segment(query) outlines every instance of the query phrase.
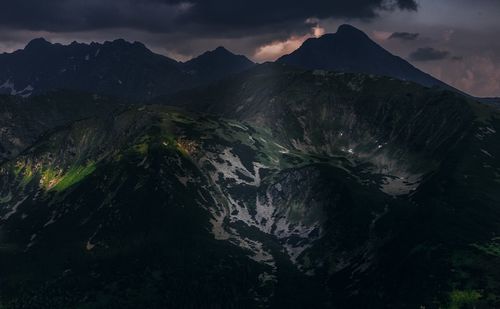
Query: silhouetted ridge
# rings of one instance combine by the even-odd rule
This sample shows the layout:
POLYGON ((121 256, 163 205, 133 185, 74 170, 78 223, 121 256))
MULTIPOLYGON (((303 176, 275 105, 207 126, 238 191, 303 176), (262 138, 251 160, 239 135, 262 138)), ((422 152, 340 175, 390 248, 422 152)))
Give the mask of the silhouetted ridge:
POLYGON ((32 50, 36 49, 45 48, 52 46, 52 43, 48 42, 46 39, 42 38, 37 38, 32 40, 26 45, 25 50, 32 50))
POLYGON ((391 77, 403 80, 412 81, 425 86, 438 86, 447 89, 456 90, 437 79, 419 70, 402 58, 393 55, 368 37, 364 32, 350 25, 344 24, 339 27, 336 33, 326 34, 318 38, 311 38, 305 41, 301 47, 295 51, 278 59, 277 62, 288 64, 307 69, 320 69, 349 72, 372 74, 391 77))
POLYGON ((65 89, 104 94, 143 100, 206 84, 244 70, 254 65, 247 57, 234 54, 221 46, 186 63, 182 63, 151 51, 141 42, 130 42, 123 39, 89 44, 74 42, 68 45, 53 44, 42 38, 37 38, 28 43, 25 49, 0 55, 0 94, 18 95, 26 97, 54 90, 65 89))

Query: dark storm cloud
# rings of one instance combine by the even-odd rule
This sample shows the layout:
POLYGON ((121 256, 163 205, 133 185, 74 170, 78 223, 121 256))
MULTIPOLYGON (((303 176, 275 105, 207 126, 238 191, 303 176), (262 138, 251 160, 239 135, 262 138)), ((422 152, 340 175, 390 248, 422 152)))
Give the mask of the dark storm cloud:
POLYGON ((50 0, 46 1, 34 0, 17 0, 4 2, 0 11, 0 26, 16 29, 31 30, 42 30, 54 32, 90 31, 111 28, 126 28, 163 33, 201 33, 218 34, 223 31, 253 34, 251 32, 275 26, 295 24, 299 27, 304 27, 304 21, 309 17, 320 18, 336 17, 359 18, 374 18, 379 10, 417 10, 416 0, 362 0, 340 1, 327 0, 317 1, 287 0, 255 0, 251 1, 225 0, 50 0))
POLYGON ((187 9, 185 5, 171 1, 147 0, 127 0, 123 1, 117 0, 51 0, 47 1, 29 0, 18 0, 5 3, 0 11, 0 26, 25 30, 43 30, 53 32, 71 32, 126 27, 141 29, 158 30, 171 28, 175 19, 187 9))
POLYGON ((389 37, 389 39, 396 39, 408 41, 412 41, 417 39, 419 35, 419 33, 400 32, 393 32, 389 37))
POLYGON ((438 50, 431 47, 425 47, 423 48, 419 48, 415 51, 413 52, 409 55, 409 59, 413 61, 433 61, 442 60, 447 58, 450 57, 450 52, 446 51, 438 50))
POLYGON ((245 1, 223 0, 196 0, 192 9, 188 15, 188 19, 205 24, 223 26, 228 26, 240 28, 255 27, 255 26, 279 24, 285 22, 301 22, 310 17, 314 17, 320 19, 332 17, 371 18, 375 17, 377 10, 392 10, 396 9, 417 10, 415 0, 391 0, 393 1, 381 0, 325 1, 281 0, 268 1, 264 0, 245 1))

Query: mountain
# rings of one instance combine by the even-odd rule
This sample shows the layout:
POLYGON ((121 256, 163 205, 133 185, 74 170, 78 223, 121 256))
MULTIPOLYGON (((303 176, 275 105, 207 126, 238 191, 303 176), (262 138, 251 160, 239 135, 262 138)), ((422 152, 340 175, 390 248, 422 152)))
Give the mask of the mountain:
POLYGON ((339 27, 336 33, 330 34, 326 34, 318 38, 311 38, 305 41, 302 46, 290 54, 283 56, 277 60, 277 62, 296 66, 302 68, 332 70, 342 72, 364 73, 391 77, 403 80, 412 81, 428 87, 436 86, 451 90, 453 88, 428 74, 423 72, 416 68, 405 60, 390 53, 373 41, 364 33, 358 29, 350 25, 344 24, 339 27))
MULTIPOLYGON (((397 206, 388 202, 388 211, 381 214, 376 230, 388 228, 392 236, 379 236, 386 240, 378 247, 365 235, 366 242, 352 240, 352 246, 362 255, 355 257, 343 250, 329 249, 324 244, 318 251, 329 252, 333 276, 326 280, 335 304, 342 308, 379 307, 420 307, 438 303, 456 307, 472 303, 496 307, 485 299, 496 298, 499 274, 494 268, 500 261, 497 253, 500 216, 500 196, 498 192, 499 150, 498 132, 500 121, 498 111, 459 94, 437 88, 427 88, 411 82, 404 82, 391 78, 354 73, 340 73, 321 71, 305 71, 278 64, 268 64, 242 74, 237 78, 194 91, 180 93, 163 103, 182 106, 244 122, 268 131, 284 153, 297 151, 324 158, 340 158, 355 168, 348 173, 366 185, 373 184, 387 196, 392 196, 397 206)), ((363 222, 363 209, 348 220, 352 224, 363 222)), ((312 262, 310 254, 304 253, 308 265, 325 265, 325 259, 312 262)), ((330 246, 334 248, 338 238, 326 236, 323 240, 332 242, 330 246)), ((337 221, 341 231, 350 229, 337 221)), ((332 175, 339 175, 340 171, 331 171, 332 175)))
POLYGON ((219 47, 214 50, 206 52, 199 56, 183 64, 183 69, 191 74, 200 76, 201 82, 208 82, 218 80, 230 75, 241 72, 254 66, 255 64, 249 60, 245 56, 233 54, 223 47, 219 47))
POLYGON ((251 62, 242 56, 236 56, 226 50, 217 50, 199 57, 185 64, 176 61, 164 56, 153 53, 141 43, 136 42, 130 43, 120 39, 111 42, 84 44, 74 42, 70 45, 52 44, 43 39, 35 39, 28 44, 25 49, 16 51, 10 54, 0 54, 0 93, 15 95, 26 97, 35 94, 41 94, 54 90, 62 89, 73 90, 131 98, 142 100, 207 83, 245 69, 251 66, 251 62))
POLYGON ((422 176, 430 172, 446 157, 450 147, 456 144, 463 133, 472 123, 466 97, 439 89, 430 89, 412 82, 405 82, 390 78, 356 73, 339 73, 323 71, 306 71, 280 64, 265 64, 233 78, 207 87, 181 92, 167 98, 160 98, 153 102, 182 107, 194 111, 218 115, 269 129, 277 141, 285 147, 330 156, 348 156, 359 157, 373 165, 375 172, 388 175, 386 193, 397 192, 409 193, 421 180, 422 176))
POLYGON ((253 63, 243 56, 235 55, 222 47, 203 54, 185 63, 180 63, 166 57, 152 53, 141 43, 130 43, 120 39, 112 42, 85 44, 73 43, 67 46, 59 44, 52 44, 43 39, 34 39, 23 49, 10 54, 0 54, 0 92, 7 95, 0 95, 0 125, 2 129, 0 133, 0 161, 14 157, 25 149, 45 133, 57 127, 65 125, 84 118, 108 115, 111 112, 142 100, 147 100, 158 95, 206 84, 245 70, 253 66, 253 63), (112 100, 108 95, 116 97, 112 100))
POLYGON ((463 307, 494 308, 499 306, 500 268, 500 193, 498 189, 500 168, 499 111, 456 93, 381 76, 320 71, 308 71, 279 64, 265 64, 210 85, 154 100, 155 105, 134 106, 102 116, 84 119, 53 130, 37 140, 31 147, 0 165, 0 278, 0 305, 6 308, 112 308, 259 308, 376 308, 463 307))
POLYGON ((52 90, 63 89, 79 90, 94 93, 102 93, 140 98, 148 98, 160 93, 165 93, 181 87, 187 79, 179 68, 177 62, 165 57, 153 53, 140 43, 129 43, 123 40, 118 40, 101 44, 93 43, 88 45, 75 42, 66 46, 59 44, 52 44, 42 39, 35 39, 28 44, 25 49, 9 54, 0 55, 0 82, 4 91, 10 94, 27 96, 52 90))

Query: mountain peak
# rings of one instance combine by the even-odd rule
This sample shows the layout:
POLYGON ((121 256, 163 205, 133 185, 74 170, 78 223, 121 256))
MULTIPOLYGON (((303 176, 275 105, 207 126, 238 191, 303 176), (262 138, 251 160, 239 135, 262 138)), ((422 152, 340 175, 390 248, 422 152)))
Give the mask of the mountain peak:
POLYGON ((209 57, 207 56, 216 57, 229 57, 238 56, 236 55, 224 47, 222 46, 220 46, 214 49, 215 50, 208 51, 199 56, 198 58, 203 57, 209 57))
POLYGON ((197 63, 207 61, 210 59, 210 61, 221 61, 223 63, 230 59, 234 61, 242 62, 246 62, 251 63, 246 57, 241 55, 237 55, 233 53, 224 47, 220 46, 212 50, 204 53, 194 58, 186 63, 197 63))
POLYGON ((312 38, 308 40, 321 42, 328 41, 328 42, 335 41, 336 44, 370 44, 373 42, 368 35, 361 30, 351 25, 347 24, 343 24, 338 27, 337 32, 333 33, 328 33, 318 38, 312 38))
POLYGON ((415 82, 425 86, 439 86, 448 89, 452 89, 451 87, 427 74, 419 70, 403 59, 393 55, 375 42, 366 34, 362 31, 348 24, 344 24, 338 27, 337 33, 326 34, 318 38, 311 38, 305 41, 300 48, 288 55, 283 56, 276 61, 283 63, 307 69, 321 69, 345 72, 371 74, 390 77, 402 80, 415 82))
POLYGON ((51 43, 42 37, 29 42, 25 48, 11 53, 0 54, 0 89, 5 84, 0 93, 18 94, 20 96, 31 94, 38 95, 58 89, 66 89, 138 99, 147 99, 210 83, 250 68, 254 63, 242 55, 236 55, 221 46, 190 61, 182 63, 152 51, 140 42, 121 39, 87 43, 74 41, 68 44, 51 43))
POLYGON ((111 41, 107 41, 103 43, 106 45, 117 46, 127 46, 133 44, 121 38, 111 41))
POLYGON ((30 50, 42 48, 53 45, 44 38, 35 38, 28 43, 25 48, 26 50, 30 50))
POLYGON ((131 42, 121 38, 111 41, 107 41, 102 44, 105 47, 107 47, 120 52, 125 51, 129 51, 133 50, 134 51, 148 54, 152 52, 142 43, 137 41, 131 42))
POLYGON ((183 66, 186 71, 195 72, 200 75, 202 79, 217 80, 228 75, 239 72, 249 68, 255 64, 243 55, 237 55, 226 49, 225 47, 220 46, 215 49, 204 53, 184 63, 183 66))
POLYGON ((217 48, 213 50, 213 52, 217 52, 232 53, 224 47, 222 46, 221 46, 217 47, 217 48))
POLYGON ((339 26, 336 33, 339 34, 348 34, 346 33, 353 34, 359 34, 366 35, 364 32, 357 28, 349 24, 343 24, 339 26))

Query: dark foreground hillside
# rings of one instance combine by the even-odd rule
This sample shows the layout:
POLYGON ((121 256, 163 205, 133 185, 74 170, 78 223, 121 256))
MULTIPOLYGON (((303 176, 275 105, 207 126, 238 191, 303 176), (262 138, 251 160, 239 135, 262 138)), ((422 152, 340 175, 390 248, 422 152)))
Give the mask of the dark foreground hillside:
POLYGON ((6 308, 421 308, 494 308, 500 306, 500 148, 498 112, 454 93, 381 77, 293 69, 280 65, 265 65, 215 85, 157 100, 167 105, 136 106, 84 119, 54 129, 39 138, 28 149, 7 159, 0 167, 0 305, 6 308))

